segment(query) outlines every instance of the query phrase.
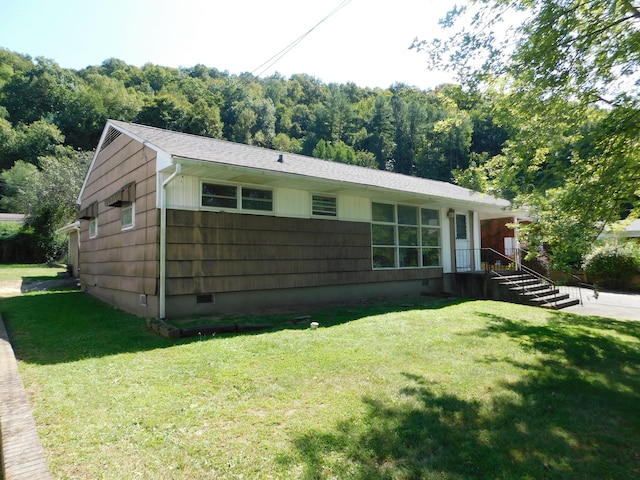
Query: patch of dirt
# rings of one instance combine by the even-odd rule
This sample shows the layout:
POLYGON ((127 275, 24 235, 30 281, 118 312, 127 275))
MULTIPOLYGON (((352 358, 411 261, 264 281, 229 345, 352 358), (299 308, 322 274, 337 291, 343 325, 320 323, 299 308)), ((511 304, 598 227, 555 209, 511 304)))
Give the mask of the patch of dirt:
POLYGON ((35 291, 57 290, 64 289, 79 289, 79 283, 78 279, 66 277, 48 280, 38 281, 31 283, 25 284, 20 280, 10 280, 0 282, 0 298, 4 298, 17 296, 23 293, 35 291))
POLYGON ((0 282, 0 298, 4 298, 9 297, 16 296, 21 294, 21 281, 10 280, 12 281, 4 281, 0 282))

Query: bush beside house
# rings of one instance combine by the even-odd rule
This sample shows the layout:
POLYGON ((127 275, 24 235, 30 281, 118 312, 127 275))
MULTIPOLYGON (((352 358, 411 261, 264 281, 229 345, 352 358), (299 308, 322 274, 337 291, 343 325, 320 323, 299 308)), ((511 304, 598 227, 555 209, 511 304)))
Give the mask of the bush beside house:
POLYGON ((37 242, 33 235, 26 232, 21 224, 0 222, 0 263, 38 263, 42 261, 37 242))
POLYGON ((588 278, 589 282, 594 283, 604 288, 627 290, 640 290, 640 245, 633 242, 617 243, 612 242, 596 247, 585 257, 583 266, 588 278))

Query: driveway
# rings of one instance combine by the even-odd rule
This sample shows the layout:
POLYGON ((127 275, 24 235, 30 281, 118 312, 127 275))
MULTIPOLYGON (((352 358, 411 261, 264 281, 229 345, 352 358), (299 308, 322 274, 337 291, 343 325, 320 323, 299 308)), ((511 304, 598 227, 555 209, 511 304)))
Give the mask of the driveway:
MULTIPOLYGON (((562 309, 561 311, 584 315, 633 320, 640 320, 640 294, 625 293, 605 291, 600 291, 595 299, 594 291, 587 289, 582 289, 582 305, 577 305, 562 309)), ((575 289, 570 290, 571 295, 575 297, 575 289)))

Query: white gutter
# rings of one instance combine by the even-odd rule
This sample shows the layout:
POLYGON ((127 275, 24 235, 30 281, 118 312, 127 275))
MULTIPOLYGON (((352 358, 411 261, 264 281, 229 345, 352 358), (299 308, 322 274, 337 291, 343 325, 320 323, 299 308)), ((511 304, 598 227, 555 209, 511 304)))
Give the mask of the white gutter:
POLYGON ((161 211, 160 226, 160 259, 159 298, 159 317, 164 320, 166 316, 166 229, 166 188, 171 181, 181 172, 181 164, 177 163, 175 170, 162 184, 160 193, 161 197, 160 202, 161 211))

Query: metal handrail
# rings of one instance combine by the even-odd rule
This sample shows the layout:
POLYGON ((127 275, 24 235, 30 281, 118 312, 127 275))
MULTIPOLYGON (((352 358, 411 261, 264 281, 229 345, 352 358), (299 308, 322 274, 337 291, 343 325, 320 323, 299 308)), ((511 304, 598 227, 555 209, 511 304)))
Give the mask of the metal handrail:
MULTIPOLYGON (((481 256, 483 252, 488 252, 495 258, 506 261, 508 265, 515 264, 517 268, 516 269, 524 272, 538 279, 543 283, 548 285, 552 289, 557 289, 558 285, 554 281, 535 270, 522 264, 520 258, 521 250, 516 248, 515 255, 515 259, 499 252, 492 248, 480 248, 481 256)), ((540 298, 544 295, 540 295, 534 290, 529 290, 526 285, 519 285, 512 281, 507 279, 507 283, 511 285, 516 285, 523 289, 523 291, 537 298, 540 298)), ((491 268, 488 261, 485 266, 485 270, 487 273, 492 272, 496 275, 505 279, 505 275, 501 274, 499 270, 491 268)), ((577 285, 580 305, 583 305, 580 281, 577 285)), ((578 280, 581 280, 573 274, 572 276, 578 280)), ((552 302, 557 304, 557 301, 552 302)))
MULTIPOLYGON (((530 290, 527 285, 520 285, 504 276, 500 271, 496 270, 491 271, 501 279, 506 279, 508 285, 512 285, 522 289, 523 291, 536 298, 542 298, 544 295, 539 294, 537 290, 530 290)), ((557 289, 556 283, 551 282, 549 286, 552 289, 557 289)), ((546 277, 539 275, 533 275, 539 279, 545 281, 546 277)), ((556 304, 556 301, 552 302, 556 304)))

